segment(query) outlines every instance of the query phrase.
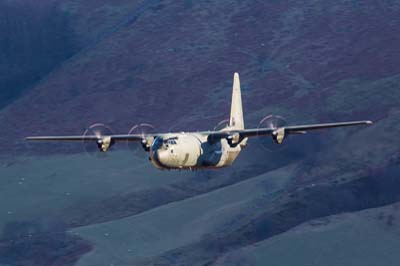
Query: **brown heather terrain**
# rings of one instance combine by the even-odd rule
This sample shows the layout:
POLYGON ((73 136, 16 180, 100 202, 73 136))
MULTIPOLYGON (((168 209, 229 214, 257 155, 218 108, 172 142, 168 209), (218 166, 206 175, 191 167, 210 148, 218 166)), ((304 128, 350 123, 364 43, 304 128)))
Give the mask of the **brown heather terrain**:
MULTIPOLYGON (((296 225, 352 211, 355 217, 364 217, 362 210, 373 208, 372 213, 382 213, 381 207, 400 202, 400 149, 398 137, 400 118, 400 1, 228 1, 112 1, 86 1, 60 1, 57 8, 67 16, 76 49, 69 59, 62 61, 45 77, 0 111, 0 134, 4 179, 4 195, 19 195, 20 191, 12 185, 16 179, 38 173, 28 190, 32 199, 27 203, 21 203, 19 197, 4 199, 3 213, 13 204, 29 210, 40 204, 41 208, 15 219, 6 214, 2 223, 14 223, 22 219, 28 220, 43 216, 62 224, 63 238, 57 248, 44 241, 31 241, 29 245, 50 254, 57 249, 50 265, 92 265, 208 265, 240 265, 265 265, 265 261, 256 260, 268 249, 270 239, 282 233, 289 234, 296 225), (26 145, 23 138, 28 135, 55 134, 81 134, 91 123, 104 122, 120 133, 127 133, 132 125, 143 122, 154 123, 159 131, 211 129, 229 114, 232 75, 236 70, 241 74, 246 126, 255 128, 262 117, 272 113, 284 116, 291 123, 302 123, 370 119, 375 122, 373 126, 312 133, 289 138, 285 149, 275 153, 265 152, 254 139, 232 168, 217 171, 185 172, 160 172, 128 157, 125 153, 111 152, 107 159, 89 163, 81 154, 81 144, 62 144, 26 145), (69 188, 68 201, 57 194, 61 187, 69 188), (54 264, 66 258, 71 259, 64 263, 54 264), (251 256, 242 250, 252 250, 251 256)), ((0 262, 18 265, 44 265, 34 259, 40 252, 26 255, 23 262, 4 250, 25 254, 27 246, 11 244, 3 235, 0 252, 4 257, 0 262)), ((375 256, 391 255, 385 265, 394 265, 398 258, 393 242, 388 242, 387 248, 375 256)), ((372 222, 365 226, 372 231, 384 228, 372 222)), ((347 219, 345 214, 342 218, 357 227, 361 219, 347 219)), ((391 228, 398 228, 397 220, 392 219, 391 228)), ((303 265, 329 265, 326 261, 319 264, 312 264, 307 261, 303 265)), ((45 235, 52 235, 54 230, 51 225, 45 235)), ((351 257, 344 257, 345 265, 351 262, 351 257)), ((270 265, 285 265, 277 260, 270 265)), ((28 227, 22 224, 22 232, 28 227)))

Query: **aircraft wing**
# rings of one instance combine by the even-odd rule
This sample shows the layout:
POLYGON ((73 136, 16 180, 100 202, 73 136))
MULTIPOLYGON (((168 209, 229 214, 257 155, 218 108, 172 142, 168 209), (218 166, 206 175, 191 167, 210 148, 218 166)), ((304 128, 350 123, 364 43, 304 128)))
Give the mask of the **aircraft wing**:
MULTIPOLYGON (((350 122, 327 123, 319 124, 298 125, 290 126, 284 126, 285 133, 290 134, 303 134, 311 130, 316 130, 330 128, 341 127, 361 125, 367 125, 372 124, 372 121, 352 121, 350 122)), ((240 134, 246 137, 257 136, 267 135, 271 135, 276 129, 264 128, 260 128, 256 129, 250 129, 246 130, 246 129, 239 132, 240 134)))
POLYGON ((156 136, 153 134, 148 134, 144 135, 140 134, 116 135, 113 134, 109 135, 86 135, 64 136, 41 136, 27 137, 26 140, 31 141, 90 141, 94 141, 97 145, 100 150, 104 152, 108 150, 113 144, 120 141, 137 142, 142 142, 143 145, 147 145, 147 138, 156 136))
MULTIPOLYGON (((231 140, 235 138, 238 140, 250 137, 271 135, 284 134, 303 134, 311 130, 315 130, 329 128, 372 124, 372 121, 353 121, 349 122, 331 123, 302 125, 286 126, 279 128, 258 128, 239 130, 213 131, 198 132, 208 136, 208 140, 211 142, 217 141, 224 138, 231 140)), ((120 141, 140 142, 149 137, 162 136, 166 134, 161 133, 159 134, 150 134, 142 135, 138 134, 116 135, 104 135, 106 136, 88 135, 62 136, 41 136, 27 137, 26 140, 31 141, 88 141, 92 140, 101 143, 114 143, 120 141)))
POLYGON ((215 141, 219 139, 226 138, 231 138, 236 135, 239 135, 241 140, 248 137, 264 136, 276 134, 280 130, 285 134, 304 134, 311 130, 316 130, 330 128, 351 126, 364 125, 368 125, 372 124, 372 121, 365 120, 367 121, 358 121, 344 122, 332 123, 314 124, 302 125, 286 126, 279 128, 258 128, 239 130, 231 130, 214 132, 210 132, 208 139, 211 141, 215 141))
POLYGON ((349 126, 364 125, 368 125, 372 124, 372 121, 367 120, 369 121, 357 121, 345 122, 333 123, 315 124, 305 125, 291 126, 285 127, 285 131, 288 133, 294 133, 312 130, 324 129, 327 128, 344 127, 349 126))
MULTIPOLYGON (((103 136, 89 135, 77 135, 73 136, 41 136, 27 137, 26 140, 33 141, 76 141, 95 140, 99 140, 103 138, 103 137, 103 136)), ((114 141, 140 141, 144 138, 143 137, 142 135, 109 135, 104 137, 109 137, 114 141)))

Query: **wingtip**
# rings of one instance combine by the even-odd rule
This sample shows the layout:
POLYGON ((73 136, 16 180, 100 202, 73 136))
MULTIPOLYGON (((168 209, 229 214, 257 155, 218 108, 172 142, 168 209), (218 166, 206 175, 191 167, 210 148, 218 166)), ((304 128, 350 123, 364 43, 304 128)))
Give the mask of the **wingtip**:
POLYGON ((365 122, 367 123, 366 124, 370 125, 374 123, 370 120, 369 120, 365 122))

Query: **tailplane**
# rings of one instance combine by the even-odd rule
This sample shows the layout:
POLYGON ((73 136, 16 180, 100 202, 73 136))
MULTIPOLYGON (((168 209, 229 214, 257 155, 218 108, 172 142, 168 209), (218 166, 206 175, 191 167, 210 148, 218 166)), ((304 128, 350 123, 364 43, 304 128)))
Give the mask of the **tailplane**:
POLYGON ((234 77, 233 85, 232 98, 231 107, 230 122, 229 127, 233 129, 243 130, 244 129, 244 125, 243 112, 242 105, 241 92, 239 74, 235 72, 234 77))

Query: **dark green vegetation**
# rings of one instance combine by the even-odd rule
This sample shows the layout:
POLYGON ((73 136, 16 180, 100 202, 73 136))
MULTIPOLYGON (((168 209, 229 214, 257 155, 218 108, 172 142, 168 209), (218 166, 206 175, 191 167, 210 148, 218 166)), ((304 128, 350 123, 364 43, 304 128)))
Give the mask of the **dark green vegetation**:
MULTIPOLYGON (((26 242, 38 251, 20 257, 28 259, 25 265, 43 265, 34 259, 43 249, 50 254, 56 250, 57 260, 72 258, 66 265, 85 252, 77 265, 266 265, 288 265, 285 250, 292 244, 310 239, 299 253, 292 252, 293 261, 303 265, 326 265, 341 258, 342 265, 372 265, 366 254, 381 256, 385 265, 394 265, 400 260, 395 249, 399 227, 395 211, 400 200, 399 166, 400 94, 400 1, 394 1, 219 1, 94 1, 61 1, 56 8, 66 16, 74 42, 83 48, 30 90, 0 111, 0 143, 2 157, 0 219, 6 233, 9 224, 31 224, 38 219, 48 233, 54 231, 48 220, 60 225, 61 239, 56 240, 57 245, 46 245, 47 240, 26 242), (100 121, 109 124, 115 131, 125 133, 134 123, 151 122, 161 130, 211 129, 229 113, 232 74, 235 70, 241 73, 246 126, 256 126, 261 118, 272 113, 284 116, 291 123, 299 123, 370 119, 376 123, 371 127, 334 130, 289 138, 286 148, 276 154, 263 151, 254 140, 232 168, 194 173, 157 171, 145 162, 136 160, 127 152, 111 152, 106 159, 92 160, 81 154, 81 145, 57 145, 29 146, 30 159, 25 157, 27 149, 22 139, 25 135, 46 134, 80 134, 89 124, 100 121), (326 253, 329 261, 310 259, 312 250, 337 250, 339 254, 326 253), (335 249, 335 240, 344 242, 356 239, 365 245, 344 249, 335 249), (344 221, 331 223, 318 235, 318 225, 330 219, 344 221), (357 237, 348 233, 351 226, 364 229, 357 237), (378 242, 380 247, 372 252, 373 242, 378 242), (301 236, 295 235, 298 228, 304 230, 301 236), (319 240, 330 244, 320 246, 319 240)), ((1 241, 0 251, 7 256, 0 263, 23 264, 14 253, 26 254, 26 245, 9 246, 9 242, 1 241)), ((21 226, 19 231, 25 238, 27 227, 21 226)))

